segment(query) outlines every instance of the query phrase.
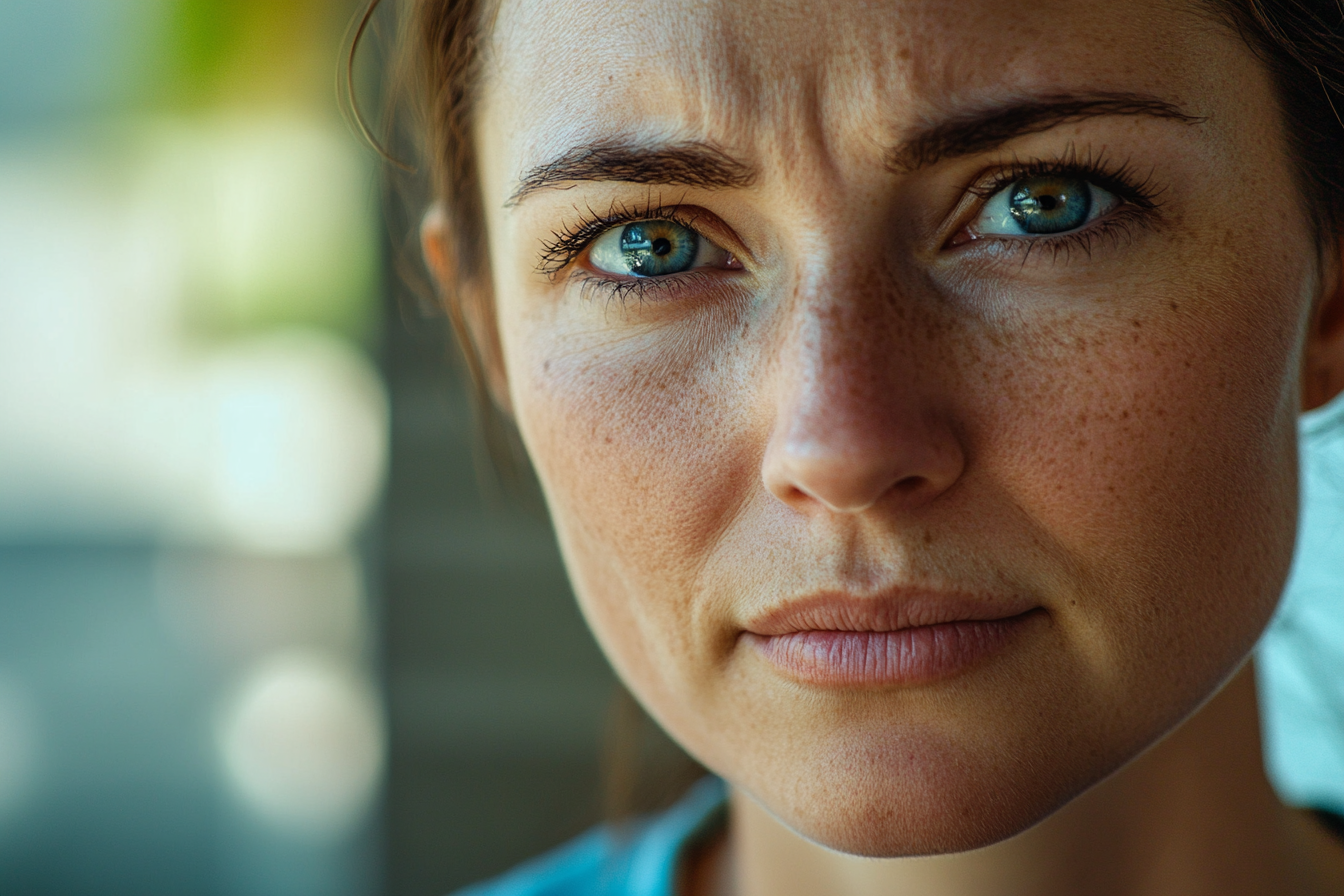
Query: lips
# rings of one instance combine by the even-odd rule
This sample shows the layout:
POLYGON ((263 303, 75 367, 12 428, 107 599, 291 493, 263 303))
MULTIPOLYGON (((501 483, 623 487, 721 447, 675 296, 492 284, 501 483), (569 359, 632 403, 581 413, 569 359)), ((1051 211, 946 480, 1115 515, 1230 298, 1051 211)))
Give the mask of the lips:
POLYGON ((833 687, 850 687, 928 683, 957 675, 1001 652, 1028 626, 1045 614, 1036 603, 1024 597, 899 590, 863 598, 837 593, 822 594, 787 603, 749 621, 741 637, 783 675, 803 683, 833 687))

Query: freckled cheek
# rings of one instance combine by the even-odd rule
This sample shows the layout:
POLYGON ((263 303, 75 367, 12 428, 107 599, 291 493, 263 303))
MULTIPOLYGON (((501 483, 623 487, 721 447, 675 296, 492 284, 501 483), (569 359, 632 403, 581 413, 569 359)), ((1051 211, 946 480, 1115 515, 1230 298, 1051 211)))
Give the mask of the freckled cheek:
MULTIPOLYGON (((1284 382, 1291 379, 1288 348, 1266 339, 1262 328, 1208 327, 1204 333, 1170 329, 1163 333, 1151 319, 1145 328, 1077 344, 1069 350, 1031 359, 1029 375, 1019 375, 997 410, 1000 443, 985 451, 991 476, 1013 492, 1012 497, 1060 544, 1086 580, 1081 587, 1108 597, 1089 606, 1092 613, 1127 614, 1131 623, 1147 625, 1155 613, 1185 616, 1167 624, 1174 639, 1186 625, 1204 625, 1215 615, 1218 625, 1241 625, 1262 613, 1291 552, 1291 513, 1294 506, 1292 416, 1283 408, 1284 382), (1227 613, 1229 599, 1238 600, 1245 614, 1227 613)), ((1118 629, 1098 637, 1126 637, 1118 629)))
POLYGON ((548 499, 581 601, 608 649, 636 663, 635 651, 682 652, 693 648, 677 644, 669 633, 689 633, 695 608, 694 579, 708 554, 714 552, 722 526, 760 478, 757 469, 738 449, 745 416, 732 400, 740 390, 728 389, 714 370, 667 363, 665 358, 614 353, 615 357, 542 361, 525 369, 526 387, 515 390, 519 420, 548 499))

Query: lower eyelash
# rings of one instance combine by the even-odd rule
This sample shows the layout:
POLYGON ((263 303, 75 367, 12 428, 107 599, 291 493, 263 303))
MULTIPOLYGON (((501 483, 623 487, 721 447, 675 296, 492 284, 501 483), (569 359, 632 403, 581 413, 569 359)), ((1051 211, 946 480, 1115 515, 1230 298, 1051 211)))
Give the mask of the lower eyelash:
POLYGON ((1080 251, 1090 258, 1099 241, 1106 243, 1113 249, 1119 248, 1140 229, 1155 229, 1158 223, 1150 209, 1125 204, 1108 216, 1080 230, 1054 236, 1038 237, 1027 239, 997 236, 993 237, 994 242, 1014 252, 1020 252, 1020 265, 1025 266, 1034 252, 1049 252, 1051 263, 1059 261, 1062 253, 1066 264, 1073 251, 1080 251))
POLYGON ((590 302, 602 297, 609 303, 614 300, 619 301, 623 307, 632 297, 641 303, 646 299, 659 300, 665 299, 667 293, 687 288, 695 282, 708 279, 703 272, 693 270, 661 277, 618 279, 586 272, 576 272, 571 279, 579 283, 579 297, 590 302))

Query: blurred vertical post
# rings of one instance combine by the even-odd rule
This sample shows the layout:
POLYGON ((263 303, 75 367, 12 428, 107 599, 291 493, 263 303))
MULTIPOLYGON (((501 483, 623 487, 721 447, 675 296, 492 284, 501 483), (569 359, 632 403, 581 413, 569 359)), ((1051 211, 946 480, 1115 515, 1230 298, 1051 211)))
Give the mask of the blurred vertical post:
POLYGON ((52 894, 362 894, 378 891, 375 823, 385 752, 365 549, 368 521, 382 488, 387 450, 385 389, 366 352, 377 339, 380 254, 372 160, 341 122, 332 86, 350 3, 321 0, 51 0, 5 5, 0 41, 0 880, 4 891, 52 894))

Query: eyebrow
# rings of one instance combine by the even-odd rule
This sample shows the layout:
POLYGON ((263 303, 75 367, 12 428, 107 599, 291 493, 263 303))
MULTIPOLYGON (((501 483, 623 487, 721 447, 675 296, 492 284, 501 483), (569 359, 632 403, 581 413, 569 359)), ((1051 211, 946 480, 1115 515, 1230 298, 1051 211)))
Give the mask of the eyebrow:
MULTIPOLYGON (((944 160, 989 151, 1017 137, 1043 132, 1060 125, 1102 116, 1148 116, 1192 125, 1206 120, 1182 111, 1178 106, 1151 95, 1132 93, 1097 93, 1085 95, 1068 94, 1039 96, 967 111, 916 128, 883 156, 886 166, 895 172, 910 172, 944 160)), ((674 185, 714 189, 740 188, 753 184, 755 171, 708 142, 694 141, 651 147, 621 137, 574 147, 554 159, 525 171, 504 206, 513 207, 535 192, 585 182, 617 182, 652 185, 674 185)))
POLYGON ((1083 96, 1070 94, 1041 96, 963 113, 916 129, 885 155, 886 167, 899 172, 910 172, 944 160, 992 150, 1014 138, 1044 132, 1060 125, 1103 116, 1147 116, 1190 124, 1202 123, 1204 118, 1190 115, 1171 103, 1151 95, 1131 93, 1100 93, 1083 96))
POLYGON ((506 207, 516 205, 529 195, 544 189, 581 182, 618 182, 657 185, 675 185, 714 189, 738 188, 748 186, 754 181, 755 171, 709 143, 694 141, 656 147, 643 146, 627 140, 614 139, 600 143, 572 148, 555 159, 530 169, 519 178, 519 184, 507 201, 506 207))

